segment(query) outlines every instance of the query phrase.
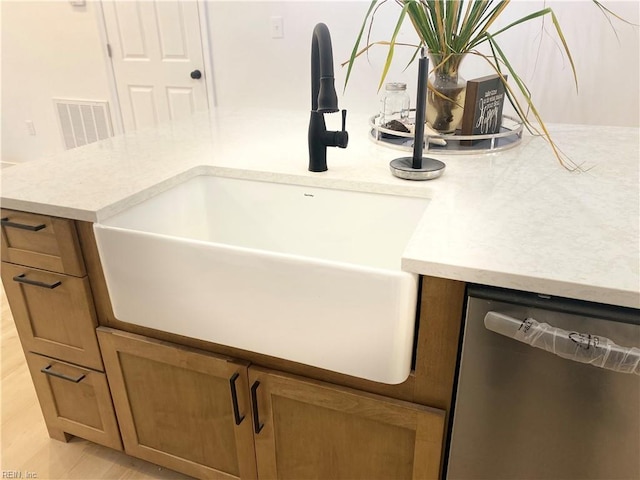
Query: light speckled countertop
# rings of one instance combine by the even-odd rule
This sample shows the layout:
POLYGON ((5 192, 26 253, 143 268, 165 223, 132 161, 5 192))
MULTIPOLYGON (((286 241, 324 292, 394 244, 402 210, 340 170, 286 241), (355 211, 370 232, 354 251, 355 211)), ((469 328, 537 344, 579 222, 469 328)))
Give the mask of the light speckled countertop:
MULTIPOLYGON (((640 131, 636 128, 553 125, 552 134, 564 151, 587 171, 572 173, 562 168, 543 139, 526 136, 520 146, 507 151, 478 155, 432 155, 448 165, 442 178, 426 182, 411 182, 398 179, 389 174, 389 161, 405 154, 373 143, 368 138, 367 116, 349 114, 350 145, 346 150, 328 148, 328 172, 312 173, 307 171, 307 140, 308 111, 297 112, 256 110, 237 112, 214 110, 183 121, 117 137, 51 157, 2 170, 2 207, 97 222, 197 174, 212 174, 269 181, 427 197, 432 199, 402 258, 403 269, 417 273, 515 289, 639 308, 640 304, 640 190, 639 185, 640 131)), ((339 129, 339 115, 327 116, 328 129, 339 129)))

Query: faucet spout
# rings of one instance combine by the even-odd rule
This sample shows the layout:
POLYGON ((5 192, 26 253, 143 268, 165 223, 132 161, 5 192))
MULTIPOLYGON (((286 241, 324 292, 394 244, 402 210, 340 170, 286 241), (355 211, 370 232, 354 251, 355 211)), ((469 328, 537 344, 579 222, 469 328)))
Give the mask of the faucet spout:
POLYGON ((339 111, 334 82, 333 54, 330 34, 327 26, 323 23, 318 23, 314 29, 312 37, 311 60, 311 114, 308 137, 309 151, 309 170, 315 172, 327 171, 326 156, 326 146, 335 146, 346 149, 348 142, 348 134, 345 129, 346 123, 346 110, 343 110, 342 123, 342 131, 327 131, 323 113, 331 113, 339 111))
POLYGON ((338 102, 334 82, 334 72, 332 46, 330 34, 327 26, 323 23, 318 23, 314 29, 312 38, 311 71, 312 91, 311 95, 312 109, 324 113, 338 112, 338 102))

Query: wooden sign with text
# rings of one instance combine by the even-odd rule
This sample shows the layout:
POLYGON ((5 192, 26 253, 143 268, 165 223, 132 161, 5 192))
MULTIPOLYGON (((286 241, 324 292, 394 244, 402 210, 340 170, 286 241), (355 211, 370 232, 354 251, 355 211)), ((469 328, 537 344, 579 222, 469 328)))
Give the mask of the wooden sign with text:
POLYGON ((502 113, 505 97, 505 88, 500 77, 496 74, 468 81, 461 130, 461 135, 477 135, 499 133, 502 121, 502 113))

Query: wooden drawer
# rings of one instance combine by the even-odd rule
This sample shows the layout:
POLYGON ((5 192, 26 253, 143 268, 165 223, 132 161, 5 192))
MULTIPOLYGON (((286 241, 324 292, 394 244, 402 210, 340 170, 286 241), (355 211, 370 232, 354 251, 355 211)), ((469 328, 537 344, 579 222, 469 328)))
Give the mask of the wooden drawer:
POLYGON ((73 365, 32 353, 25 354, 47 427, 53 438, 64 439, 68 433, 115 449, 122 450, 121 442, 117 423, 105 374, 73 365))
POLYGON ((17 211, 2 209, 1 214, 2 247, 1 252, 2 260, 13 263, 76 276, 84 276, 86 272, 79 244, 75 223, 71 220, 17 211))
POLYGON ((97 322, 88 279, 39 270, 3 262, 1 276, 17 329, 24 349, 50 356, 98 370, 104 370, 95 330, 97 322))

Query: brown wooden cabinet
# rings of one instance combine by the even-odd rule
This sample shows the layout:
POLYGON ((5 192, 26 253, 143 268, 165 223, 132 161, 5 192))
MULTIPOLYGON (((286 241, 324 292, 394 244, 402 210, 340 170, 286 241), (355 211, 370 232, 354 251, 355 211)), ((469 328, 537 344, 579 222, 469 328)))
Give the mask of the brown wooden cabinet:
POLYGON ((256 477, 256 471, 252 429, 247 382, 247 363, 141 336, 101 327, 98 332, 106 369, 110 382, 125 449, 129 454, 199 478, 247 479, 256 477))
POLYGON ((254 407, 255 441, 259 479, 361 479, 365 480, 384 479, 437 479, 439 472, 445 417, 444 411, 329 384, 296 377, 252 366, 249 371, 254 407))
POLYGON ((385 385, 279 359, 124 323, 113 315, 91 224, 27 213, 2 210, 2 278, 50 435, 64 441, 75 435, 121 450, 139 458, 200 478, 245 479, 358 479, 438 479, 446 436, 446 424, 452 395, 465 285, 461 282, 423 277, 414 369, 407 380, 399 385, 385 385))
POLYGON ((257 478, 266 479, 389 479, 436 479, 439 472, 445 417, 444 411, 252 366, 246 363, 138 335, 100 327, 98 333, 126 451, 130 454, 200 478, 257 478))
POLYGON ((71 220, 3 209, 1 222, 2 240, 2 280, 48 430, 51 437, 65 441, 74 435, 117 449, 122 449, 119 431, 103 366, 95 330, 97 322, 92 293, 86 271, 75 222, 71 220))

